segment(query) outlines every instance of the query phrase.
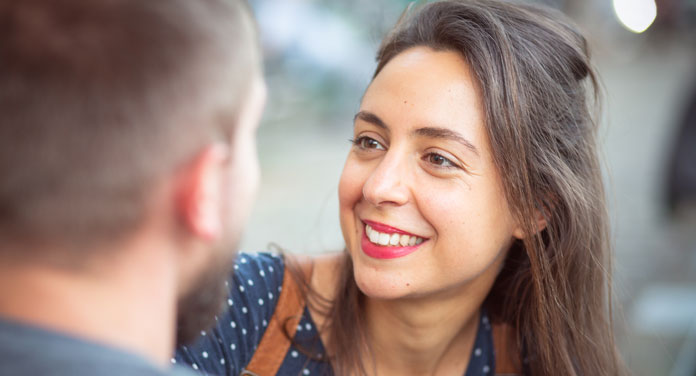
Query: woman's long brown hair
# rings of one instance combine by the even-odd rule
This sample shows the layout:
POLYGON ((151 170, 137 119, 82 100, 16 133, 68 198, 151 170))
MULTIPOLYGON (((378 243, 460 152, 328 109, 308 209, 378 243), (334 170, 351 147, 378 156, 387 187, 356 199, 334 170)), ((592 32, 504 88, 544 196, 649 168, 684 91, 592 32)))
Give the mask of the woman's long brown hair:
MULTIPOLYGON (((611 265, 607 215, 597 147, 597 107, 599 94, 597 78, 590 63, 586 40, 561 12, 540 7, 488 0, 472 1, 440 1, 409 10, 384 40, 378 52, 375 77, 392 58, 411 47, 426 46, 436 50, 455 51, 465 58, 478 82, 484 105, 488 136, 511 210, 529 236, 513 245, 505 264, 486 301, 490 314, 497 320, 511 324, 515 329, 518 348, 523 349, 527 360, 526 368, 532 375, 618 375, 624 371, 615 347, 611 322, 611 265), (540 233, 536 227, 538 212, 545 217, 548 226, 540 233)), ((370 353, 363 314, 364 298, 354 280, 350 258, 346 255, 335 300, 328 305, 328 348, 336 375, 366 374, 372 363, 363 356, 370 353)))

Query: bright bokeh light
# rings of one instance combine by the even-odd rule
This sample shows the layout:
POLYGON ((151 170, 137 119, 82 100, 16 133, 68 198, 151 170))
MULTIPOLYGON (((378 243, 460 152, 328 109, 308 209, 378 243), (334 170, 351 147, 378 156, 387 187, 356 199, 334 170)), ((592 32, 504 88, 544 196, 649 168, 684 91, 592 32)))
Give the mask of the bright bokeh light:
POLYGON ((652 24, 656 17, 657 13, 657 8, 654 0, 613 0, 613 4, 614 10, 620 22, 629 30, 636 33, 642 33, 652 24))

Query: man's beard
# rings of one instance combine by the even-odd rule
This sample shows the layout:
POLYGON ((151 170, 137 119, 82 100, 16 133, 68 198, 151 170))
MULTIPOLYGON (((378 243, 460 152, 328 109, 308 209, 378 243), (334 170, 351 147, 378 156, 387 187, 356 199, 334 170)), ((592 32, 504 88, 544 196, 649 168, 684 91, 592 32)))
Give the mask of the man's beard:
MULTIPOLYGON (((232 276, 232 268, 237 252, 229 252, 229 248, 224 252, 217 252, 217 257, 212 257, 209 267, 202 271, 189 288, 187 292, 180 298, 177 304, 177 346, 189 344, 198 338, 203 330, 211 328, 215 321, 215 316, 221 312, 228 293, 225 281, 232 276)), ((236 248, 236 242, 226 242, 227 246, 231 245, 236 248)))

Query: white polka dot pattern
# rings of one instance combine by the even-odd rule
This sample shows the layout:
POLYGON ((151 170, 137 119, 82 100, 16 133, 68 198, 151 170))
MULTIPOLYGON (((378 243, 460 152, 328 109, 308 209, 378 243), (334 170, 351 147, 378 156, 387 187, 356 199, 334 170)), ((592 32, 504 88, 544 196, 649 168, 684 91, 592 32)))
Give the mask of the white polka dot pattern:
MULTIPOLYGON (((202 375, 238 375, 251 359, 269 323, 277 302, 277 295, 282 293, 282 281, 284 270, 282 258, 263 253, 255 254, 241 253, 235 265, 232 279, 227 283, 229 295, 226 299, 226 311, 217 318, 215 327, 210 330, 201 332, 201 336, 193 346, 179 348, 175 357, 171 359, 171 364, 187 364, 202 375)), ((316 341, 318 334, 306 309, 298 325, 293 345, 286 355, 278 375, 286 375, 332 375, 330 366, 321 360, 324 356, 324 348, 320 341, 316 341)), ((464 376, 484 376, 493 375, 495 371, 493 365, 495 361, 492 343, 491 323, 483 310, 469 366, 464 376)))
POLYGON ((179 348, 171 363, 186 364, 203 374, 218 375, 238 375, 251 358, 266 328, 275 308, 274 295, 282 284, 284 269, 282 257, 275 257, 265 253, 239 253, 232 277, 226 284, 229 296, 225 300, 227 309, 216 319, 216 326, 210 330, 201 332, 201 336, 194 345, 179 348))

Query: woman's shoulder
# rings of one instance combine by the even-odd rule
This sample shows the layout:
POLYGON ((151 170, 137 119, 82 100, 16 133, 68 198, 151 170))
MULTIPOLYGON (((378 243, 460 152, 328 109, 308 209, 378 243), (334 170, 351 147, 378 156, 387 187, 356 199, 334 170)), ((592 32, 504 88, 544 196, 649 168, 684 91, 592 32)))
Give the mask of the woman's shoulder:
POLYGON ((259 252, 240 252, 235 262, 232 277, 239 292, 243 293, 249 290, 271 290, 282 285, 285 266, 285 256, 279 253, 259 252))
POLYGON ((283 255, 272 253, 258 252, 260 253, 242 252, 237 257, 231 279, 226 282, 228 293, 225 312, 233 321, 229 322, 230 327, 238 329, 236 334, 241 334, 241 338, 251 338, 252 342, 260 339, 275 309, 282 288, 285 271, 285 260, 283 255), (249 337, 250 332, 255 334, 249 337))
MULTIPOLYGON (((335 292, 335 284, 338 280, 340 268, 343 264, 341 254, 327 254, 312 256, 259 252, 241 252, 237 257, 232 275, 226 283, 228 295, 224 304, 224 311, 215 318, 215 327, 203 333, 193 345, 179 347, 173 362, 185 364, 205 374, 228 375, 236 375, 249 364, 261 340, 276 309, 286 273, 311 270, 311 278, 308 282, 312 291, 325 299, 332 299, 335 292)), ((320 314, 313 313, 310 317, 306 315, 303 327, 321 327, 324 321, 320 314)))

